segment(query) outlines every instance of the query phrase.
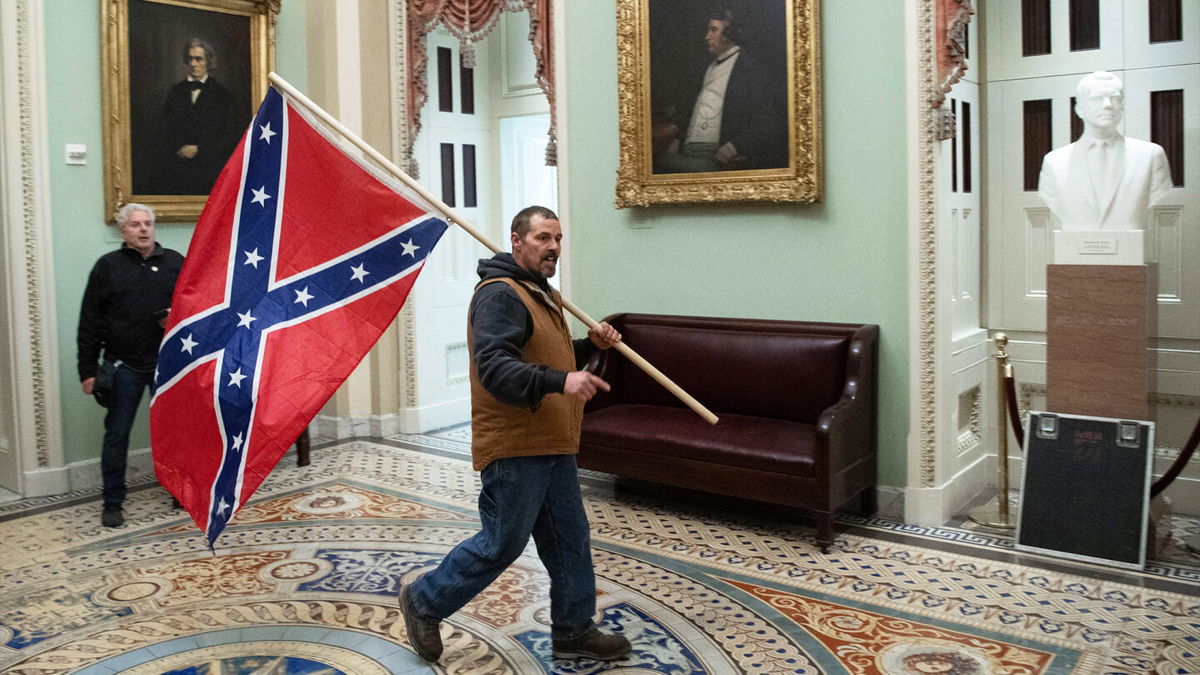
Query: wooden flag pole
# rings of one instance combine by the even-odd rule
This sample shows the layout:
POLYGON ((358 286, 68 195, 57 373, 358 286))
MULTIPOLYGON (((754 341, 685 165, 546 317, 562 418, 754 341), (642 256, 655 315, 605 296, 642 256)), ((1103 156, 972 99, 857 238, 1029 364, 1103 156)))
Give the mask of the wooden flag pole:
MULTIPOLYGON (((430 193, 387 158, 347 128, 276 73, 272 72, 267 76, 270 82, 361 150, 385 170, 403 183, 440 211, 451 222, 460 227, 494 253, 500 253, 502 250, 440 200, 430 193)), ((719 418, 623 342, 618 342, 614 348, 667 389, 710 424, 716 424, 719 418)), ((563 307, 592 329, 597 329, 600 324, 572 303, 564 299, 563 307)))

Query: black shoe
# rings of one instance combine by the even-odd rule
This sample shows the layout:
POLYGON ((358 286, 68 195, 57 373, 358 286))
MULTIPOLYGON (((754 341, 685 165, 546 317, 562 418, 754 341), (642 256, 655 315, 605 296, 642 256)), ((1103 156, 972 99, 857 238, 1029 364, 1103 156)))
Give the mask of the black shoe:
POLYGON ((106 527, 113 528, 123 525, 124 519, 122 507, 118 506, 105 506, 102 513, 102 525, 106 527))
POLYGON ((632 649, 630 642, 624 637, 620 635, 605 633, 594 627, 587 632, 570 640, 553 640, 553 657, 557 659, 570 659, 585 658, 603 661, 614 660, 624 657, 630 653, 632 649))
POLYGON ((442 654, 443 646, 439 630, 440 620, 435 620, 420 616, 412 605, 409 593, 410 586, 405 586, 401 591, 398 598, 402 616, 403 616, 407 635, 410 645, 421 658, 430 663, 436 662, 442 654))

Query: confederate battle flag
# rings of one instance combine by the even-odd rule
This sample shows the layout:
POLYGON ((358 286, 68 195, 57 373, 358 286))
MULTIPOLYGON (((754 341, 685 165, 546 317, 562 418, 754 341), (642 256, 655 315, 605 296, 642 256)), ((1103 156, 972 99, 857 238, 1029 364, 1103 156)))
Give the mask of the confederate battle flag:
POLYGON ((247 132, 218 179, 198 223, 173 297, 169 324, 160 349, 150 416, 154 465, 159 481, 181 502, 212 543, 398 313, 425 260, 447 226, 430 205, 396 179, 349 156, 336 146, 342 142, 271 88, 247 132))

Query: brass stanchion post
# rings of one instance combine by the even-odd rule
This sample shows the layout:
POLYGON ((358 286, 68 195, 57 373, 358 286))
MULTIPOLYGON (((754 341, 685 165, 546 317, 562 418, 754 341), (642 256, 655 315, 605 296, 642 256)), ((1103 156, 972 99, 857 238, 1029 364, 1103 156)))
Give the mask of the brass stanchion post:
POLYGON ((983 505, 970 510, 969 517, 974 521, 985 526, 1004 529, 1014 529, 1015 520, 1010 513, 1008 499, 1009 490, 1008 453, 1008 432, 1007 395, 1005 385, 1006 380, 1012 376, 1012 369, 1005 350, 1008 340, 1006 333, 997 333, 994 338, 996 346, 994 357, 996 361, 997 384, 996 388, 998 417, 998 443, 997 447, 999 490, 994 504, 990 501, 983 505))

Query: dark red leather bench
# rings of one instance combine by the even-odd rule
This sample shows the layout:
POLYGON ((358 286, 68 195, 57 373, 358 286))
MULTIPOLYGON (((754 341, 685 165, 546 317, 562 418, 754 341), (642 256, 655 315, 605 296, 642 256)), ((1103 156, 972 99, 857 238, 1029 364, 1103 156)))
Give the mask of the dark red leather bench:
POLYGON ((706 422, 614 349, 598 354, 592 367, 612 384, 612 392, 598 394, 585 408, 579 462, 581 467, 663 484, 809 509, 816 515, 819 544, 824 552, 833 541, 833 512, 855 496, 864 512, 874 512, 876 468, 876 373, 878 325, 867 325, 633 314, 619 314, 607 318, 634 349, 721 418, 716 426, 706 422))

